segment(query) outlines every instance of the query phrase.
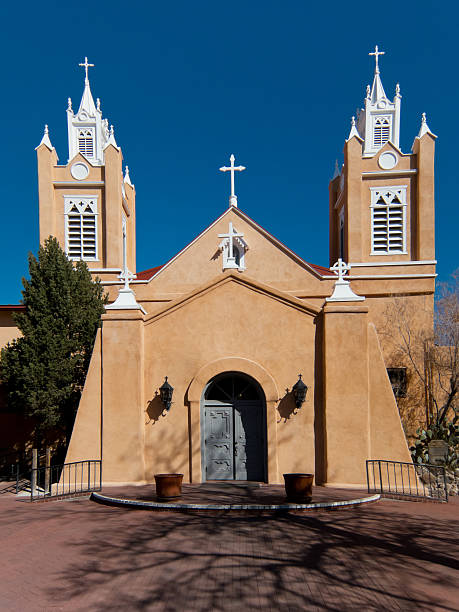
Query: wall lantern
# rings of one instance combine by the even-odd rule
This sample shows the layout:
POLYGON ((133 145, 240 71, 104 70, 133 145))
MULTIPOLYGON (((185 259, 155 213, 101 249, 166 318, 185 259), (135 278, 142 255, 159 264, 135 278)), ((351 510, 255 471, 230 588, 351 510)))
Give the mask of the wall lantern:
POLYGON ((295 403, 297 408, 300 408, 304 402, 306 398, 306 394, 308 388, 302 380, 302 374, 299 374, 299 378, 293 387, 292 391, 295 397, 295 403))
POLYGON ((159 388, 161 400, 167 411, 169 411, 171 406, 173 393, 173 388, 168 382, 168 378, 166 375, 163 385, 159 388))

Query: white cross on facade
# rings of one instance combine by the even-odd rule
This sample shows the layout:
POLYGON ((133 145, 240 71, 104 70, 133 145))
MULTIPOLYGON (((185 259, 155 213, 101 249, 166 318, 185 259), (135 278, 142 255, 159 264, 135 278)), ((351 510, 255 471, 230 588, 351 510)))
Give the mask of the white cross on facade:
POLYGON ((123 218, 122 223, 123 247, 123 270, 119 276, 119 280, 124 281, 124 289, 129 291, 129 282, 137 277, 128 270, 127 263, 127 241, 126 220, 127 219, 123 218))
POLYGON ((342 282, 344 279, 344 277, 351 268, 351 266, 350 265, 345 263, 340 257, 338 260, 330 269, 334 274, 338 275, 338 282, 342 282))
POLYGON ((83 63, 79 63, 79 67, 80 66, 85 68, 85 82, 88 82, 88 67, 94 67, 94 64, 92 64, 88 63, 88 59, 89 58, 85 57, 85 62, 83 63))
POLYGON ((219 169, 223 172, 230 171, 231 175, 231 194, 229 200, 230 206, 234 206, 237 207, 237 196, 235 195, 234 178, 234 171, 242 171, 246 169, 244 166, 234 166, 235 157, 232 153, 230 157, 231 166, 229 167, 224 166, 219 169))
POLYGON ((379 55, 382 55, 386 53, 384 52, 379 52, 377 44, 375 47, 375 51, 368 54, 371 56, 375 56, 375 63, 376 61, 375 72, 377 74, 379 74, 379 62, 378 64, 379 55))
POLYGON ((219 234, 218 237, 221 238, 228 239, 228 255, 226 264, 225 268, 238 268, 234 255, 234 246, 233 242, 234 238, 243 238, 243 234, 238 232, 234 230, 232 222, 230 220, 229 225, 229 229, 227 234, 219 234))

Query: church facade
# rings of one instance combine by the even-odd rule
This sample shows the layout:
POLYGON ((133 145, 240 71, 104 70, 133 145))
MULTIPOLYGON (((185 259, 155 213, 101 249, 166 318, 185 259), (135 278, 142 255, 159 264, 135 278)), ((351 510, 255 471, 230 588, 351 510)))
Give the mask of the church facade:
POLYGON ((221 169, 231 174, 230 206, 167 264, 136 273, 135 254, 136 193, 113 130, 103 118, 99 100, 94 103, 89 83, 87 58, 84 94, 76 113, 69 98, 67 113, 70 161, 60 166, 47 129, 37 150, 39 182, 40 240, 54 234, 72 260, 83 259, 104 284, 110 297, 96 341, 66 460, 101 459, 104 483, 153 482, 155 473, 181 472, 189 483, 210 480, 248 480, 279 483, 284 472, 313 472, 319 485, 365 485, 365 459, 411 460, 387 370, 391 365, 381 346, 378 332, 388 301, 397 295, 431 314, 418 324, 432 326, 435 277, 434 226, 434 136, 429 129, 424 115, 410 154, 399 148, 401 94, 398 85, 393 100, 387 98, 380 78, 377 47, 375 77, 344 146, 344 161, 329 184, 330 268, 307 263, 240 209, 234 191, 235 172, 244 168, 233 163, 221 169))

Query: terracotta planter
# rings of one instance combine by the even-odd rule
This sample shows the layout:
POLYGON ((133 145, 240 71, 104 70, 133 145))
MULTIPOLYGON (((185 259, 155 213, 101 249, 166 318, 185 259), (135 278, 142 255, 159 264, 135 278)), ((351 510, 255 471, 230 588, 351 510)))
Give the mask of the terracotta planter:
POLYGON ((156 484, 156 495, 159 500, 166 501, 177 499, 181 496, 181 490, 183 474, 155 474, 154 476, 156 484))
POLYGON ((312 486, 314 474, 298 473, 290 473, 282 475, 284 476, 286 494, 288 502, 297 503, 309 503, 312 499, 312 486))

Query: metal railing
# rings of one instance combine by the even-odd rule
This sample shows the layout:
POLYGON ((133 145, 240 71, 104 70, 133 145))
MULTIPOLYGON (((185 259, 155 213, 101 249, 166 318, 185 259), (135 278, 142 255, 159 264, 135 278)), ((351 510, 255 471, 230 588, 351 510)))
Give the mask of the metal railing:
POLYGON ((417 464, 383 460, 366 460, 366 466, 368 493, 379 493, 387 497, 402 497, 433 500, 444 502, 448 502, 448 495, 446 471, 444 466, 425 464, 417 464))
POLYGON ((101 460, 84 460, 80 461, 32 469, 31 474, 31 501, 47 498, 66 496, 101 490, 101 460))
POLYGON ((28 487, 31 464, 31 460, 25 451, 12 451, 0 455, 0 481, 2 481, 2 486, 0 490, 0 494, 11 493, 18 493, 28 487))

